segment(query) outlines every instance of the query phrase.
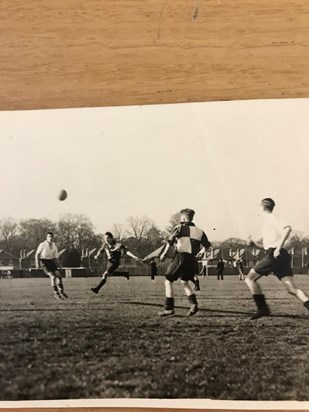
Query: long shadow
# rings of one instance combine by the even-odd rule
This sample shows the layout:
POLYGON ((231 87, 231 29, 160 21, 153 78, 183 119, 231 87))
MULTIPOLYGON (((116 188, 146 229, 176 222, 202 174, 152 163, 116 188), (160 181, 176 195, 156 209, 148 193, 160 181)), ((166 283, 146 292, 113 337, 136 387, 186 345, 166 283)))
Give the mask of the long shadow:
MULTIPOLYGON (((69 308, 65 305, 61 308, 14 308, 0 309, 0 313, 3 312, 7 313, 10 312, 55 312, 72 311, 76 312, 76 307, 69 308)), ((253 312, 248 313, 248 312, 232 310, 223 310, 200 308, 199 312, 230 315, 245 315, 246 318, 250 319, 250 316, 253 315, 253 312)), ((275 314, 271 314, 268 318, 296 319, 309 320, 309 316, 303 315, 276 314, 275 314)), ((119 301, 118 304, 133 305, 150 306, 155 307, 162 308, 162 304, 150 303, 145 302, 127 301, 119 301)), ((83 308, 86 312, 109 311, 110 308, 98 306, 94 308, 83 308)), ((188 307, 180 306, 175 306, 176 309, 183 309, 187 311, 188 307)), ((176 317, 180 317, 177 314, 176 317)))
MULTIPOLYGON (((199 312, 207 312, 220 313, 239 314, 248 314, 247 312, 239 311, 233 311, 221 310, 207 309, 201 308, 200 307, 199 312)), ((162 308, 162 304, 149 303, 139 302, 129 301, 131 302, 122 302, 120 303, 126 304, 148 306, 152 306, 162 308)), ((188 309, 188 307, 179 306, 175 306, 176 309, 188 309)))
MULTIPOLYGON (((222 310, 210 309, 201 308, 200 307, 199 312, 214 313, 233 314, 240 315, 245 315, 249 317, 254 314, 252 313, 244 312, 244 311, 222 310)), ((309 320, 309 316, 303 315, 276 314, 272 314, 267 318, 271 318, 301 319, 305 319, 309 320)), ((131 302, 118 302, 121 303, 126 304, 148 306, 152 306, 162 308, 162 304, 149 303, 139 302, 129 301, 131 302)), ((175 306, 176 309, 188 309, 188 307, 179 306, 175 306)))

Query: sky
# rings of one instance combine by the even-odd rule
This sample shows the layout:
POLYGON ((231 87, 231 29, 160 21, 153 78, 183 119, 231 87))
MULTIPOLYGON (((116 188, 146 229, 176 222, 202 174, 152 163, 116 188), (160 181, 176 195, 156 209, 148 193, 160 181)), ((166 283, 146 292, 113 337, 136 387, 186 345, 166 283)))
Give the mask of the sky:
POLYGON ((0 168, 1 190, 0 218, 47 218, 55 220, 65 213, 84 214, 90 218, 97 232, 111 231, 114 224, 125 224, 129 216, 149 216, 162 230, 168 225, 171 215, 186 207, 193 208, 196 212, 195 223, 204 229, 210 240, 222 240, 233 237, 260 239, 261 235, 260 199, 271 196, 277 204, 275 211, 292 225, 293 229, 309 235, 308 181, 309 173, 308 151, 309 147, 309 99, 285 99, 141 106, 75 109, 0 112, 0 143, 1 157, 0 168), (57 199, 60 189, 68 191, 68 198, 62 202, 57 199))

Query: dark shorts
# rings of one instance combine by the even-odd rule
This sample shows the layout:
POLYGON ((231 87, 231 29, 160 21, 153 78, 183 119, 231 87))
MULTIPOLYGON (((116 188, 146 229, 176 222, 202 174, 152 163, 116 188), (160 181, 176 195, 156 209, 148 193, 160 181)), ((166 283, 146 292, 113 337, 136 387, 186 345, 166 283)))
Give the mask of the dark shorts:
POLYGON ((291 257, 286 249, 281 249, 280 254, 277 258, 274 258, 273 251, 274 253, 275 248, 271 248, 266 251, 266 256, 254 266, 255 272, 262 276, 266 276, 272 273, 277 276, 277 278, 281 279, 286 276, 293 276, 293 272, 291 266, 291 257))
POLYGON ((108 261, 107 268, 106 266, 106 271, 110 274, 114 273, 117 268, 119 267, 120 261, 112 260, 113 261, 108 261))
POLYGON ((181 280, 188 281, 193 280, 195 275, 198 273, 198 265, 197 260, 194 255, 186 253, 176 253, 175 257, 167 269, 166 275, 166 279, 172 282, 180 278, 181 280))
POLYGON ((54 260, 52 259, 41 259, 42 267, 42 268, 46 274, 53 273, 56 271, 58 271, 58 268, 54 260))

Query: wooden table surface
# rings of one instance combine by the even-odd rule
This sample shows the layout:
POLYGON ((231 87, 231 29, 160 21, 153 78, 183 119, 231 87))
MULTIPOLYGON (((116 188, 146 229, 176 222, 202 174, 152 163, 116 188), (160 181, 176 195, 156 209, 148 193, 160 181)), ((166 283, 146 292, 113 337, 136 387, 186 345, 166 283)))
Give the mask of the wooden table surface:
MULTIPOLYGON (((0 0, 0 110, 44 108, 83 107, 117 105, 133 105, 181 102, 268 98, 309 97, 309 0, 92 0, 0 0)), ((119 410, 146 412, 146 409, 115 408, 119 410)), ((60 411, 60 408, 48 409, 39 408, 32 411, 60 411)), ((82 408, 82 412, 93 412, 99 409, 82 408)), ((99 408, 100 411, 111 412, 111 408, 99 408)))
POLYGON ((19 109, 147 104, 202 101, 267 98, 309 97, 309 0, 303 0, 79 0, 0 0, 0 110, 19 109))

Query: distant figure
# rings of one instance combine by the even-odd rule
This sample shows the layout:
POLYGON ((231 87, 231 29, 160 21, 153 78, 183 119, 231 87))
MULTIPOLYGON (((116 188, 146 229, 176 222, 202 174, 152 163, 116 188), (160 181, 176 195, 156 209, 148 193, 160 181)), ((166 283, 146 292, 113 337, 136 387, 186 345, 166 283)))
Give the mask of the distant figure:
POLYGON ((54 297, 59 300, 60 299, 69 298, 64 291, 64 289, 61 272, 61 264, 59 260, 58 249, 53 241, 54 235, 52 232, 48 232, 45 241, 40 243, 38 247, 35 255, 35 259, 36 269, 40 269, 40 263, 42 264, 42 268, 46 274, 50 277, 51 281, 51 285, 54 291, 54 297))
POLYGON ((273 274, 279 279, 286 288, 287 292, 299 299, 307 310, 309 310, 309 298, 307 294, 296 285, 291 266, 291 257, 284 245, 288 238, 292 230, 291 226, 272 212, 276 204, 272 198, 266 198, 261 201, 261 205, 263 213, 263 229, 262 227, 263 240, 262 244, 250 240, 248 245, 262 248, 266 251, 266 255, 252 268, 246 277, 245 281, 251 293, 257 308, 257 312, 252 317, 252 319, 257 319, 261 317, 270 315, 270 309, 266 302, 264 294, 258 281, 261 277, 273 274))
POLYGON ((157 276, 157 265, 154 259, 151 259, 150 263, 151 273, 151 280, 155 280, 155 276, 157 276))
POLYGON ((240 281, 244 280, 245 275, 244 274, 244 268, 242 259, 238 259, 236 262, 236 266, 238 270, 239 278, 240 281))
POLYGON ((217 265, 217 279, 219 280, 221 280, 219 279, 224 280, 224 263, 222 259, 220 259, 217 265))

